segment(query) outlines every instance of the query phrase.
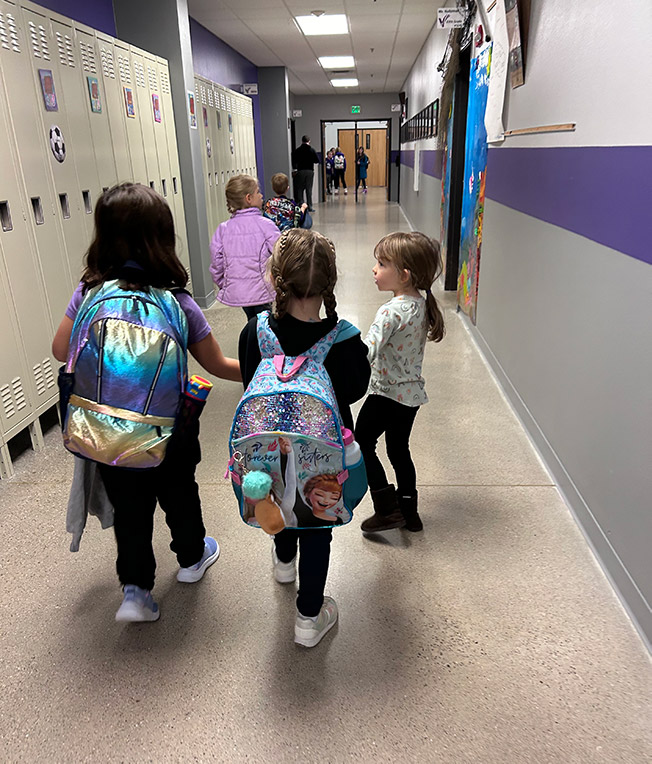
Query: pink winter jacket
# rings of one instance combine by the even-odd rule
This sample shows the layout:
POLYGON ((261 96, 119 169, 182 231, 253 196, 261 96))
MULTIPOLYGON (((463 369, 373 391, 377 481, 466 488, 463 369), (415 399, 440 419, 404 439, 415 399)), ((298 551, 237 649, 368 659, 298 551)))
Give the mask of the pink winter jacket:
POLYGON ((266 263, 271 254, 273 246, 280 235, 280 231, 272 221, 264 217, 258 208, 251 207, 235 211, 230 219, 220 224, 215 233, 210 244, 211 258, 210 270, 213 280, 220 290, 216 298, 226 305, 240 307, 257 305, 269 302, 274 298, 274 290, 265 282, 266 263))

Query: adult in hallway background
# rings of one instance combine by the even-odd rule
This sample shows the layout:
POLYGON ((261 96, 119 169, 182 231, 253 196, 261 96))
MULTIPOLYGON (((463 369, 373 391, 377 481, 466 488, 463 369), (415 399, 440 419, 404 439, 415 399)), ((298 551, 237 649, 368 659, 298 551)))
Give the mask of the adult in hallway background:
POLYGON ((310 144, 310 137, 305 134, 302 138, 302 145, 292 152, 292 162, 295 190, 295 199, 298 204, 303 203, 303 193, 305 188, 306 200, 308 207, 308 211, 314 211, 312 201, 312 189, 314 177, 314 165, 319 163, 319 159, 317 154, 310 144))

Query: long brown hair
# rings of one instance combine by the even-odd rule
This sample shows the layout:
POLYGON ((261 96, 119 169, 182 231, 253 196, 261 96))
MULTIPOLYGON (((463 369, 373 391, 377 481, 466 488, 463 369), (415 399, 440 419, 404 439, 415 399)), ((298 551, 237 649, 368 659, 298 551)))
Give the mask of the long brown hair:
POLYGON ((419 232, 396 232, 387 235, 378 242, 374 251, 376 258, 392 264, 400 271, 409 270, 412 286, 426 292, 427 319, 429 327, 428 340, 440 342, 445 334, 443 315, 431 290, 432 285, 442 272, 442 268, 439 242, 419 232))
POLYGON ((332 242, 317 232, 299 228, 286 230, 279 238, 274 246, 272 255, 269 260, 269 271, 276 296, 274 307, 274 316, 279 319, 286 314, 291 297, 302 299, 320 295, 323 300, 327 316, 337 318, 334 290, 337 279, 335 249, 332 242))
POLYGON ((86 255, 86 266, 82 276, 85 291, 106 281, 119 278, 128 261, 134 262, 138 267, 130 270, 128 288, 145 289, 149 286, 164 288, 184 288, 188 281, 187 271, 177 257, 174 223, 169 206, 161 196, 148 186, 132 183, 122 183, 107 190, 99 198, 96 204, 94 216, 95 227, 93 239, 86 255))

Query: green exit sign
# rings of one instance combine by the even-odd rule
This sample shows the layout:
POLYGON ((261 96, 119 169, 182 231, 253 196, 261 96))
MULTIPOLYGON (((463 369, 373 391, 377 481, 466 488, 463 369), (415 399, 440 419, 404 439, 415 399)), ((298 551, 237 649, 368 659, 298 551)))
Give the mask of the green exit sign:
POLYGON ((353 105, 352 107, 351 105, 351 113, 353 114, 357 114, 361 113, 361 106, 357 105, 353 105))

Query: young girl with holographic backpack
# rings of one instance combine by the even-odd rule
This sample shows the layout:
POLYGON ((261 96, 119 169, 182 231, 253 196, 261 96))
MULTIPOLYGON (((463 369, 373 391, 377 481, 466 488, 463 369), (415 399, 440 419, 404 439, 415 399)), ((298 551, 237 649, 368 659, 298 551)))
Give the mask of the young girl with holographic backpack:
POLYGON ((229 470, 244 521, 273 535, 272 558, 274 579, 281 584, 295 581, 298 548, 299 585, 294 642, 313 648, 337 621, 337 608, 334 599, 324 596, 333 526, 347 524, 367 488, 365 466, 351 432, 353 423, 350 405, 365 394, 371 371, 359 330, 346 321, 338 321, 334 289, 337 277, 334 246, 328 239, 313 231, 292 228, 280 235, 270 259, 269 275, 276 294, 274 309, 251 319, 240 336, 239 355, 246 390, 238 406, 231 429, 229 470), (327 317, 319 316, 323 305, 327 317))
POLYGON ((75 290, 53 342, 53 356, 66 363, 59 376, 64 446, 78 457, 96 463, 114 512, 114 528, 117 545, 117 572, 125 594, 115 619, 119 621, 156 621, 161 614, 151 595, 156 564, 152 547, 153 521, 157 500, 165 512, 179 566, 177 581, 189 583, 198 582, 220 554, 216 539, 205 535, 195 469, 200 460, 198 404, 184 395, 187 385, 187 351, 214 376, 237 381, 241 379, 238 361, 224 357, 199 306, 185 290, 188 274, 176 255, 174 223, 167 202, 153 190, 140 184, 124 183, 103 192, 96 205, 94 237, 88 251, 81 283, 75 290))

